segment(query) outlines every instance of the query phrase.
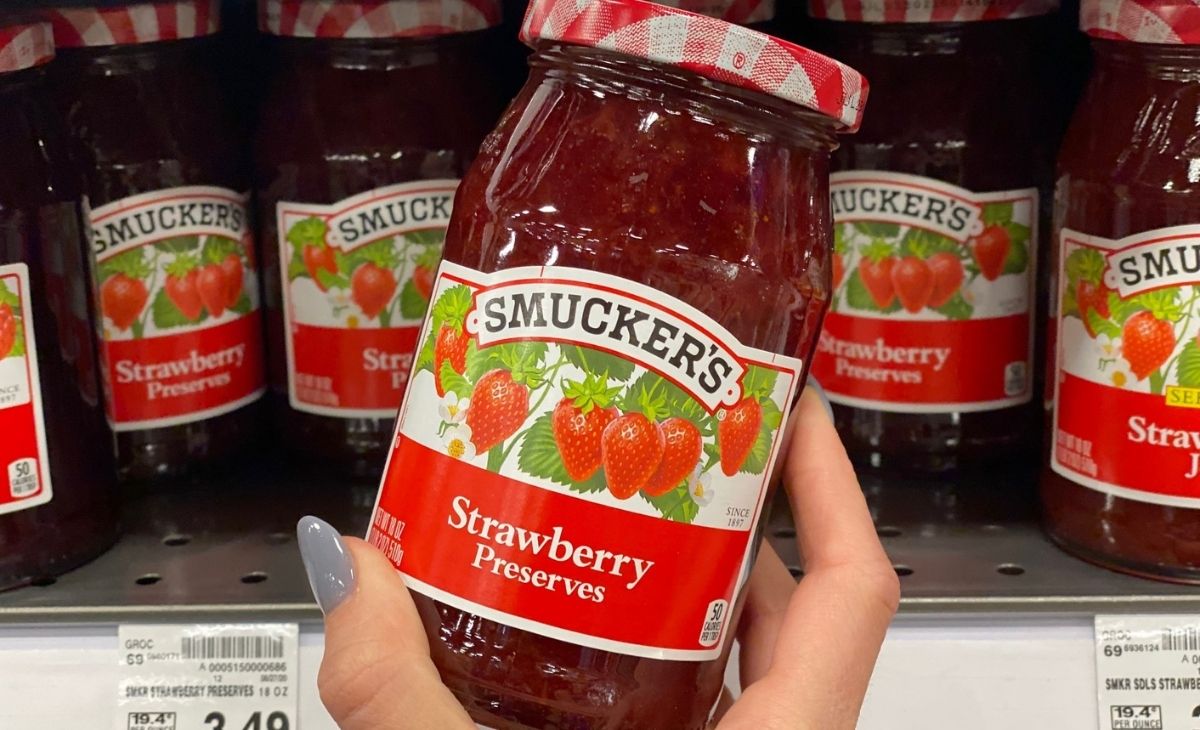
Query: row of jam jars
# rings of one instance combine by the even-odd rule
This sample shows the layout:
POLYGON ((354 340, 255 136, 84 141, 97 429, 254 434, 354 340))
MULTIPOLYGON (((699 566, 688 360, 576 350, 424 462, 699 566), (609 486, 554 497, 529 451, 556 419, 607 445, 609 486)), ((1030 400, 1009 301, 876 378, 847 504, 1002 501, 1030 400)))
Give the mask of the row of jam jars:
POLYGON ((112 433, 105 422, 89 302, 83 194, 69 159, 69 145, 47 93, 45 66, 55 55, 49 24, 0 16, 0 239, 0 571, 0 590, 56 575, 92 558, 112 543, 116 535, 112 433))
POLYGON ((499 0, 463 0, 318 3, 293 0, 260 0, 260 29, 270 37, 264 95, 255 143, 258 215, 263 246, 273 424, 284 447, 293 456, 349 474, 377 477, 383 466, 397 408, 412 368, 462 370, 468 340, 460 327, 417 349, 419 328, 428 307, 456 188, 506 100, 490 72, 500 34, 499 0))
POLYGON ((459 189, 417 351, 465 338, 463 357, 419 358, 410 379, 370 536, 410 585, 440 676, 478 724, 490 727, 704 728, 720 692, 746 578, 761 536, 762 518, 777 476, 789 411, 799 396, 829 298, 831 234, 827 176, 837 133, 857 128, 867 87, 859 73, 816 53, 736 25, 640 0, 532 0, 521 34, 534 48, 529 80, 482 147, 459 189))
POLYGON ((1054 222, 1047 412, 1049 457, 1042 481, 1043 508, 1050 533, 1063 547, 1089 560, 1126 571, 1193 583, 1200 583, 1200 410, 1200 196, 1200 12, 1194 4, 1169 0, 1083 0, 1081 26, 1092 38, 1094 68, 1059 157, 1054 222))
POLYGON ((1038 53, 1053 22, 1054 0, 935 3, 919 1, 843 3, 836 0, 811 0, 813 46, 863 71, 873 82, 872 110, 859 133, 834 152, 831 195, 834 220, 833 297, 812 370, 834 404, 835 420, 849 452, 857 462, 891 471, 944 472, 1036 453, 1039 411, 1035 398, 1035 266, 1039 244, 1039 189, 1048 189, 1051 169, 1049 141, 1038 137, 1044 121, 1038 53))
POLYGON ((212 38, 219 26, 216 0, 173 0, 169 2, 107 3, 97 7, 64 2, 50 11, 60 56, 51 73, 59 107, 73 137, 75 154, 84 173, 91 210, 93 272, 99 305, 98 320, 108 419, 117 434, 118 472, 131 480, 177 477, 231 461, 254 446, 262 429, 257 406, 265 390, 257 261, 236 129, 217 78, 212 38))

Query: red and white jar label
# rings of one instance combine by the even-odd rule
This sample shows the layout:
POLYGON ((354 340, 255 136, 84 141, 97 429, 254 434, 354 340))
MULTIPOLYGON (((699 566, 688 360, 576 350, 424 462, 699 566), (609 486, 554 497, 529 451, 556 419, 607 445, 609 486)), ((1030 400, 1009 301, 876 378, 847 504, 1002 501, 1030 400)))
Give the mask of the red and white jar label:
POLYGON ((848 406, 900 413, 933 413, 995 410, 1024 403, 1032 398, 1031 372, 1038 193, 1035 189, 977 193, 932 179, 903 174, 873 171, 846 171, 830 176, 835 232, 833 263, 834 295, 811 370, 833 402, 848 406))
POLYGON ((488 274, 443 262, 368 537, 394 563, 413 590, 460 609, 527 631, 606 651, 671 660, 707 660, 718 656, 727 618, 750 566, 751 541, 782 439, 782 423, 802 381, 800 360, 746 347, 702 312, 653 288, 614 276, 568 267, 524 267, 488 274))
POLYGON ((115 430, 124 431, 178 425, 229 413, 260 398, 265 390, 257 266, 245 194, 218 187, 190 186, 162 190, 121 199, 90 211, 95 273, 100 312, 108 417, 115 430))
POLYGON ((297 410, 328 416, 351 418, 394 418, 412 367, 421 324, 427 310, 458 180, 422 180, 379 188, 330 205, 282 202, 277 207, 285 328, 290 404, 297 410))
POLYGON ((1169 506, 1200 508, 1200 266, 1200 224, 1165 228, 1115 240, 1063 230, 1060 236, 1055 348, 1053 436, 1050 466, 1055 472, 1083 486, 1125 498, 1169 506))
POLYGON ((24 263, 0 265, 0 435, 0 514, 10 513, 51 502, 52 493, 34 329, 31 306, 28 269, 24 263))

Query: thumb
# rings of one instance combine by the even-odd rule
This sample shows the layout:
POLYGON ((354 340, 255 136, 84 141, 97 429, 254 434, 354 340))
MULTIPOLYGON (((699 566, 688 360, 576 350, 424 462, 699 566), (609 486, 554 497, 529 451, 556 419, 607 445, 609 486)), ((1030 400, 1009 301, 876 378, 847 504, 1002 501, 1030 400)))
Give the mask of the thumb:
POLYGON ((360 539, 343 537, 326 522, 312 516, 302 518, 297 527, 300 550, 315 598, 325 614, 325 650, 317 681, 322 702, 342 730, 363 730, 476 728, 465 711, 442 682, 430 656, 426 635, 414 604, 401 578, 383 555, 360 539))

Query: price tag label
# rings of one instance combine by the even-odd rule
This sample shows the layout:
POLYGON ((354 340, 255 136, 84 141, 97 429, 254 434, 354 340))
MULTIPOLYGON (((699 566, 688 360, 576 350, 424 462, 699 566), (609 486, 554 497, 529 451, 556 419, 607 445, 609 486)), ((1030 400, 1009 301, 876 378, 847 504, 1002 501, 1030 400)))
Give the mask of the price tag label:
POLYGON ((1200 616, 1114 616, 1096 616, 1095 627, 1100 730, 1200 730, 1200 616))
POLYGON ((113 720, 112 730, 294 730, 298 727, 297 712, 298 625, 294 624, 190 624, 186 625, 124 625, 119 627, 119 664, 121 668, 116 715, 113 720))

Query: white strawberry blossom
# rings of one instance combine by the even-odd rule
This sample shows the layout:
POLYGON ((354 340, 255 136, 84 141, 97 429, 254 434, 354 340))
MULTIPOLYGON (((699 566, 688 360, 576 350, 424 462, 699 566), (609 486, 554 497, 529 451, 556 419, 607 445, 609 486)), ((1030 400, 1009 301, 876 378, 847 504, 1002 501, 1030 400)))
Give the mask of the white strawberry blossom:
POLYGON ((444 448, 447 454, 457 459, 472 461, 476 455, 476 449, 471 439, 472 435, 470 427, 463 424, 453 426, 446 431, 442 438, 444 448))
POLYGON ((700 507, 706 506, 713 500, 713 491, 711 475, 701 472, 698 465, 688 480, 688 490, 694 502, 700 507))
POLYGON ((441 418, 444 422, 452 424, 460 424, 464 422, 470 403, 470 397, 460 399, 456 393, 451 391, 446 393, 442 398, 438 407, 438 411, 441 418))

